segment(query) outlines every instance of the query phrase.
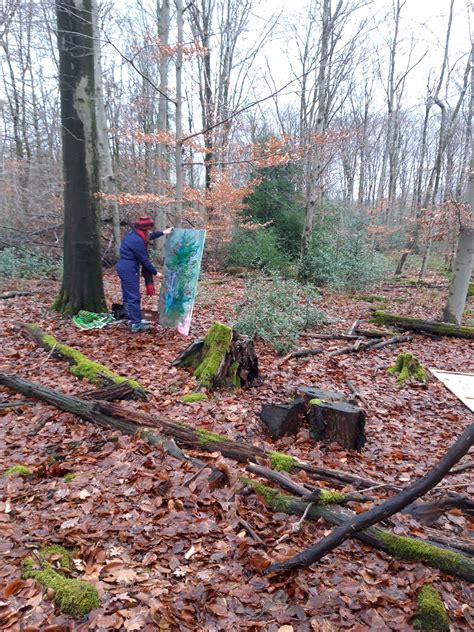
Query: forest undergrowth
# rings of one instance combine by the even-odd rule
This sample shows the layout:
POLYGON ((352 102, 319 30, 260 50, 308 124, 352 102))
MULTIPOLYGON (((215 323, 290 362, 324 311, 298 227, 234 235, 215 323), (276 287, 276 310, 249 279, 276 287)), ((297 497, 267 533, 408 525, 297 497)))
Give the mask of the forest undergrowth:
MULTIPOLYGON (((262 573, 269 563, 289 557, 327 534, 332 527, 322 520, 304 522, 299 534, 290 531, 296 517, 268 511, 256 494, 243 494, 238 475, 244 467, 213 453, 193 453, 204 461, 217 462, 231 474, 228 486, 216 487, 190 463, 176 460, 138 438, 100 429, 40 402, 15 409, 0 409, 0 482, 1 578, 0 628, 11 630, 144 630, 296 632, 346 630, 411 630, 417 607, 416 593, 425 582, 431 583, 439 590, 455 628, 463 631, 474 628, 473 598, 468 584, 419 563, 400 561, 351 539, 308 570, 270 578, 262 573), (74 575, 96 585, 102 605, 80 621, 61 613, 33 579, 21 579, 21 561, 33 551, 57 543, 73 551, 74 575), (28 467, 34 476, 5 476, 4 471, 17 463, 28 467), (251 526, 262 542, 249 535, 241 521, 251 526)), ((133 402, 132 406, 270 450, 285 452, 317 466, 343 470, 402 488, 427 471, 472 420, 470 411, 438 381, 398 383, 387 371, 401 351, 413 353, 425 367, 474 373, 473 341, 450 338, 433 339, 415 333, 410 342, 377 350, 327 358, 323 355, 289 359, 284 364, 269 343, 256 340, 261 376, 252 388, 217 390, 209 400, 184 403, 181 398, 195 389, 194 378, 185 370, 171 367, 171 362, 190 342, 175 332, 154 325, 151 333, 132 335, 123 324, 84 333, 50 310, 58 283, 29 280, 23 289, 39 293, 0 301, 1 353, 0 370, 74 395, 91 388, 68 373, 67 365, 23 338, 14 321, 35 322, 60 340, 120 374, 137 380, 149 390, 148 402, 133 402), (293 437, 270 441, 258 417, 263 403, 288 403, 299 386, 316 386, 351 394, 345 380, 350 380, 361 393, 367 415, 367 443, 361 452, 346 451, 334 444, 327 446, 310 441, 307 427, 293 437)), ((447 290, 386 281, 371 289, 372 295, 352 296, 323 290, 317 305, 326 313, 327 320, 300 335, 299 347, 324 346, 327 352, 346 345, 344 341, 315 339, 315 333, 345 333, 357 318, 366 327, 374 302, 389 311, 430 319, 441 314, 447 290)), ((234 305, 243 299, 244 280, 228 276, 223 284, 211 283, 223 276, 209 276, 200 286, 190 338, 202 336, 214 320, 226 320, 234 305)), ((474 523, 456 509, 444 514, 434 525, 449 536, 468 536, 474 523)), ((422 525, 406 514, 396 514, 386 524, 395 534, 428 537, 422 525)), ((473 493, 472 470, 449 476, 440 484, 443 492, 473 493)), ((108 303, 120 298, 118 281, 111 272, 104 276, 108 303)), ((330 484, 312 481, 301 471, 294 480, 330 489, 330 484)), ((0 404, 22 397, 0 387, 0 404)), ((392 493, 384 486, 370 492, 378 502, 392 493)), ((155 299, 146 298, 144 306, 155 310, 155 299)), ((17 280, 1 289, 20 289, 17 280)), ((366 505, 350 505, 357 511, 368 509, 366 505)), ((472 297, 467 308, 474 309, 472 297)))

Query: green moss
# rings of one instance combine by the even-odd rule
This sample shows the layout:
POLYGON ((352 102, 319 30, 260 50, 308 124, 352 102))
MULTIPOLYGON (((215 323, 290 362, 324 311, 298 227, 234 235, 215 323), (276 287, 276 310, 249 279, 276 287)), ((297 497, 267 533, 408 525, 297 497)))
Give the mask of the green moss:
POLYGON ((322 400, 318 398, 314 398, 309 401, 309 405, 317 405, 322 403, 322 400))
POLYGON ((343 502, 346 500, 346 494, 341 492, 325 490, 321 490, 321 494, 319 499, 318 504, 322 505, 335 504, 343 502))
MULTIPOLYGON (((390 313, 380 310, 375 310, 372 316, 372 322, 382 324, 407 326, 409 328, 417 329, 421 322, 426 323, 426 321, 420 321, 420 319, 390 313)), ((429 322, 429 331, 442 335, 459 336, 474 339, 474 328, 470 327, 456 325, 452 323, 436 322, 429 322)), ((424 324, 423 329, 428 328, 424 324)))
POLYGON ((239 374, 238 376, 239 363, 235 360, 231 365, 229 369, 229 377, 231 382, 234 387, 240 388, 241 386, 241 380, 239 374))
POLYGON ((70 472, 72 473, 67 473, 63 478, 64 482, 67 483, 71 482, 78 476, 76 475, 78 474, 70 472))
POLYGON ((76 618, 81 618, 95 608, 100 607, 100 601, 98 593, 95 587, 91 584, 87 582, 75 579, 70 579, 66 578, 55 570, 51 565, 46 562, 43 564, 41 569, 35 569, 33 559, 27 557, 22 563, 22 579, 33 578, 46 589, 50 589, 54 590, 54 601, 58 608, 64 613, 76 618))
POLYGON ((203 359, 199 366, 195 369, 194 376, 204 388, 212 388, 214 379, 219 370, 230 347, 232 340, 232 328, 219 322, 214 322, 206 335, 204 340, 203 359))
POLYGON ((289 506, 289 501, 294 500, 292 497, 280 494, 275 490, 268 486, 246 477, 240 476, 239 480, 246 485, 250 486, 263 498, 266 505, 273 511, 287 513, 289 506))
POLYGON ((16 464, 16 465, 11 466, 5 470, 5 475, 8 476, 12 475, 17 474, 21 477, 30 478, 33 474, 31 470, 26 466, 20 464, 16 464))
POLYGON ((58 560, 61 567, 71 570, 73 566, 72 561, 72 553, 62 546, 57 544, 53 544, 41 549, 40 554, 47 562, 50 562, 53 556, 60 556, 58 560))
POLYGON ((190 393, 181 397, 181 401, 185 403, 190 403, 198 401, 207 400, 208 398, 206 394, 202 393, 190 393))
POLYGON ((474 296, 474 282, 470 282, 468 286, 467 298, 468 297, 474 296))
POLYGON ((426 370, 422 367, 417 359, 410 353, 406 352, 402 352, 397 357, 395 364, 388 368, 387 371, 392 374, 398 373, 397 383, 402 383, 407 379, 411 378, 422 382, 426 382, 428 378, 426 370))
POLYGON ((200 445, 206 445, 211 442, 224 442, 228 441, 226 437, 203 429, 196 428, 196 432, 198 435, 200 445))
POLYGON ((424 585, 417 594, 418 608, 416 618, 413 622, 413 626, 418 629, 429 632, 449 632, 450 626, 450 620, 443 602, 437 590, 430 585, 424 585))
POLYGON ((277 452, 268 452, 267 456, 270 458, 272 468, 278 471, 291 472, 298 463, 297 459, 289 455, 283 453, 277 452))
POLYGON ((423 541, 412 538, 381 531, 379 537, 385 551, 400 558, 412 561, 419 561, 424 562, 433 567, 452 574, 462 576, 470 581, 474 581, 474 561, 464 556, 460 556, 455 552, 431 545, 423 541))
POLYGON ((384 296, 374 295, 367 296, 364 295, 355 297, 357 301, 358 300, 374 303, 375 302, 379 302, 384 303, 388 302, 388 298, 384 296))
POLYGON ((28 329, 40 337, 42 344, 47 348, 54 351, 73 363, 68 370, 75 376, 81 379, 85 379, 91 383, 97 385, 101 385, 105 377, 116 384, 125 383, 129 384, 131 388, 142 392, 146 392, 145 388, 136 381, 118 375, 105 366, 91 360, 77 350, 71 347, 58 342, 55 337, 45 333, 36 325, 28 325, 28 329))

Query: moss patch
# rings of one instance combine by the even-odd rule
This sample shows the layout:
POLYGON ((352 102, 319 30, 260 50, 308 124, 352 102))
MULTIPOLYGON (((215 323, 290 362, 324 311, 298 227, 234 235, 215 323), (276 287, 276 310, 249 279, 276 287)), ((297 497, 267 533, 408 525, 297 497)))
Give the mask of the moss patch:
POLYGON ((262 497, 266 505, 273 511, 287 513, 288 511, 289 503, 292 499, 292 497, 283 495, 279 493, 275 490, 268 486, 246 477, 243 476, 238 479, 243 483, 251 487, 262 497))
POLYGON ((326 505, 340 503, 346 501, 346 494, 341 492, 325 490, 321 490, 321 494, 317 504, 326 505))
POLYGON ((273 469, 277 471, 291 472, 298 463, 297 459, 289 455, 283 453, 277 452, 270 452, 266 455, 270 458, 272 470, 273 469))
POLYGON ((63 344, 57 341, 55 337, 49 334, 45 334, 38 326, 29 324, 27 327, 33 334, 40 338, 41 342, 47 349, 52 350, 56 353, 72 363, 69 370, 73 375, 81 379, 85 379, 95 385, 100 385, 104 382, 104 378, 117 384, 126 383, 133 389, 145 393, 146 389, 136 381, 116 374, 105 366, 91 360, 80 352, 72 347, 63 344))
POLYGON ((206 394, 202 393, 190 393, 181 397, 181 401, 185 403, 190 403, 198 401, 207 400, 208 398, 206 394))
POLYGON ((54 601, 57 607, 64 613, 76 618, 81 618, 95 608, 100 607, 100 601, 98 593, 95 587, 90 583, 80 580, 66 578, 52 567, 49 563, 45 562, 40 569, 35 569, 33 559, 27 557, 22 563, 22 579, 33 578, 46 589, 50 588, 54 590, 54 601))
POLYGON ((5 475, 10 476, 16 474, 22 477, 26 478, 30 478, 34 473, 26 466, 19 464, 15 465, 11 466, 5 470, 5 475))
POLYGON ((205 337, 204 342, 203 357, 202 361, 195 370, 194 375, 203 388, 212 388, 214 380, 223 362, 232 342, 232 328, 216 321, 211 327, 205 337))
POLYGON ((50 558, 56 557, 61 567, 71 570, 73 566, 72 559, 72 553, 62 546, 57 544, 53 544, 41 549, 40 554, 47 562, 52 563, 50 558))
POLYGON ((474 296, 474 282, 470 282, 468 286, 468 289, 467 296, 470 297, 474 296))
MULTIPOLYGON (((424 323, 428 322, 416 318, 389 313, 381 310, 375 310, 372 316, 372 322, 384 325, 386 324, 404 327, 415 330, 420 329, 420 322, 424 323)), ((429 331, 439 335, 458 336, 472 339, 474 336, 474 328, 465 326, 459 326, 452 323, 438 322, 433 322, 429 321, 429 331)), ((422 325, 422 329, 428 329, 427 325, 422 325)))
POLYGON ((430 585, 424 585, 417 594, 418 608, 416 619, 412 622, 415 628, 430 632, 449 632, 450 626, 450 621, 444 604, 437 590, 430 585))
POLYGON ((199 444, 202 445, 206 445, 212 442, 218 442, 220 443, 229 441, 226 437, 209 431, 197 428, 196 433, 198 434, 199 444))
POLYGON ((397 357, 395 364, 388 368, 387 371, 392 374, 397 373, 399 374, 397 378, 397 383, 402 383, 409 378, 417 380, 417 381, 426 382, 428 378, 427 372, 420 364, 418 360, 411 353, 405 352, 401 352, 397 357))
POLYGON ((72 482, 77 476, 77 474, 75 473, 67 473, 63 478, 64 482, 67 483, 72 482))
POLYGON ((318 398, 314 398, 309 401, 309 405, 318 405, 322 403, 322 400, 318 398))
POLYGON ((380 532, 379 537, 385 551, 397 557, 408 560, 425 562, 431 566, 439 569, 451 574, 461 576, 470 581, 474 581, 474 560, 458 554, 452 551, 431 545, 423 541, 404 536, 400 536, 386 532, 380 532))

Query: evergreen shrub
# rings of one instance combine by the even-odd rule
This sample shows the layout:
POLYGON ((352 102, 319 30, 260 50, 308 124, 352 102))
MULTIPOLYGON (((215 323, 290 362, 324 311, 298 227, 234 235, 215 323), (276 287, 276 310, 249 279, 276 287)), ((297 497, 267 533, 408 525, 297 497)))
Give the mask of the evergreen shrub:
POLYGON ((295 269, 295 266, 290 256, 285 252, 275 229, 271 227, 264 227, 256 229, 248 230, 238 228, 235 232, 234 237, 228 248, 227 263, 229 267, 233 266, 261 270, 278 272, 285 276, 290 276, 295 269))
POLYGON ((62 271, 62 262, 45 256, 35 250, 26 250, 10 247, 0 250, 0 276, 16 278, 37 279, 45 278, 60 279, 62 271))
POLYGON ((320 297, 313 288, 303 285, 294 279, 284 279, 273 273, 271 279, 260 278, 247 281, 246 286, 246 298, 236 305, 237 321, 234 325, 235 329, 246 336, 258 336, 269 342, 280 355, 288 352, 296 346, 301 332, 325 321, 325 312, 316 308, 314 302, 320 297))

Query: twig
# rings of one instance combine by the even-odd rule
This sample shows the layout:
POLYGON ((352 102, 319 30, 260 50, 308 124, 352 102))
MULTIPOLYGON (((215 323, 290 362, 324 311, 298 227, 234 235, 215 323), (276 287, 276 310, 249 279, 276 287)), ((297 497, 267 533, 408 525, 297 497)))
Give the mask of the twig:
POLYGON ((56 343, 55 341, 50 351, 47 356, 42 362, 37 365, 37 368, 40 367, 46 363, 50 358, 54 352, 57 345, 57 341, 56 343))
POLYGON ((204 470, 211 467, 208 463, 204 463, 200 469, 194 474, 191 476, 189 480, 184 483, 184 485, 189 487, 190 484, 195 481, 204 470))
POLYGON ((350 335, 354 335, 355 331, 357 328, 360 322, 360 320, 356 320, 351 326, 348 331, 347 334, 350 335))
POLYGON ((257 543, 263 544, 263 541, 247 522, 243 518, 239 518, 238 522, 257 543))

